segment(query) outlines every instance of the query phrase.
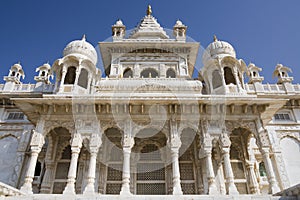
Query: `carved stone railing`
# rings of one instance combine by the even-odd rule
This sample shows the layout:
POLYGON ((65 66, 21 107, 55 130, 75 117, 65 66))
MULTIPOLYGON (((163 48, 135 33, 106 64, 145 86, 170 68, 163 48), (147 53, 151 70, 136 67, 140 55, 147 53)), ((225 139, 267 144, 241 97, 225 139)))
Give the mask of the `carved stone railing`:
MULTIPOLYGON (((53 84, 49 84, 41 85, 40 87, 36 87, 36 84, 16 84, 12 90, 8 92, 15 93, 33 93, 37 92, 48 93, 52 93, 54 89, 55 85, 53 84)), ((0 92, 3 91, 4 87, 4 84, 0 84, 0 92)))
POLYGON ((199 81, 182 79, 178 78, 125 78, 127 79, 103 78, 98 84, 95 88, 96 92, 115 92, 117 91, 122 93, 127 91, 139 93, 142 92, 158 92, 162 93, 166 92, 177 93, 192 92, 192 93, 196 92, 201 95, 202 87, 202 83, 199 81))
POLYGON ((276 95, 292 93, 300 94, 300 86, 299 84, 295 85, 290 84, 290 86, 289 87, 284 85, 285 84, 270 84, 266 83, 268 84, 256 84, 258 85, 250 84, 245 84, 245 89, 247 92, 247 94, 258 94, 258 93, 262 95, 263 94, 267 95, 278 94, 276 95))
POLYGON ((3 183, 1 181, 0 184, 0 197, 15 196, 26 195, 23 193, 19 190, 3 183))

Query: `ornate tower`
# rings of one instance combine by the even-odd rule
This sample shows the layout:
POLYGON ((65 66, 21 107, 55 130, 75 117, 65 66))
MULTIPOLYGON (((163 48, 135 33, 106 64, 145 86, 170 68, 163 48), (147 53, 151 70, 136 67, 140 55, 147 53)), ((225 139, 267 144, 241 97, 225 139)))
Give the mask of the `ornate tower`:
POLYGON ((91 84, 95 84, 96 80, 100 77, 100 70, 96 68, 97 59, 97 55, 96 51, 92 45, 86 41, 85 35, 81 40, 76 40, 69 43, 65 48, 63 52, 63 58, 57 60, 53 65, 53 70, 56 74, 56 89, 58 93, 67 93, 82 94, 86 94, 90 93, 91 84))
POLYGON ((34 80, 37 81, 36 86, 34 87, 38 88, 44 85, 44 84, 48 84, 52 83, 50 81, 51 78, 52 80, 53 76, 51 69, 51 66, 47 63, 46 63, 41 66, 37 68, 36 67, 36 72, 39 72, 38 76, 36 76, 35 75, 34 80))
POLYGON ((241 93, 245 93, 244 78, 243 74, 247 71, 246 65, 243 60, 236 59, 236 53, 233 47, 227 42, 223 41, 219 41, 215 35, 214 40, 206 49, 203 55, 202 59, 204 66, 202 70, 202 76, 207 85, 208 93, 213 94, 220 94, 241 93))
POLYGON ((4 87, 4 91, 11 91, 13 90, 15 85, 18 84, 22 84, 21 79, 25 77, 25 75, 21 65, 19 64, 21 63, 17 63, 13 65, 10 70, 8 76, 5 76, 4 79, 6 82, 4 87))

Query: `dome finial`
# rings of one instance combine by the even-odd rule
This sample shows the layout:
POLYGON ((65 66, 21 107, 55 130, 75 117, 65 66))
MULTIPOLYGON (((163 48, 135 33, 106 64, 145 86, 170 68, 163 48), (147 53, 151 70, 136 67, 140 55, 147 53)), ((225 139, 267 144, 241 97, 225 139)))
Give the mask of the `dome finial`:
POLYGON ((214 35, 214 42, 218 41, 217 37, 218 36, 214 35))
POLYGON ((148 16, 153 14, 152 13, 151 5, 148 5, 147 12, 147 13, 148 16))
POLYGON ((86 41, 86 36, 87 35, 83 34, 82 40, 86 41))

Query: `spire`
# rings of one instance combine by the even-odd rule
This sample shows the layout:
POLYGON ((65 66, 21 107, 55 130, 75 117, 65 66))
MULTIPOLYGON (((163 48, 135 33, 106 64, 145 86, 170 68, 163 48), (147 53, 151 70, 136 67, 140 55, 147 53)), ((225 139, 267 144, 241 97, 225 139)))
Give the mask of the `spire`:
POLYGON ((214 42, 218 41, 217 37, 218 36, 214 35, 214 42))
POLYGON ((83 34, 82 40, 86 41, 86 36, 87 35, 83 34))
POLYGON ((151 5, 148 5, 147 12, 147 13, 148 16, 153 14, 152 13, 151 5))

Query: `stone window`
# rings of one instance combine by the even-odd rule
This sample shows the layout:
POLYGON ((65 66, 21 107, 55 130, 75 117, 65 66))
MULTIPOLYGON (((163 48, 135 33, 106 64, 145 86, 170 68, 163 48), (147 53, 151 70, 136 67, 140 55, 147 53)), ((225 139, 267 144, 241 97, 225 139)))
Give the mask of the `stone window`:
POLYGON ((279 112, 274 115, 274 120, 277 121, 293 121, 293 119, 292 115, 290 111, 281 111, 279 112))
POLYGON ((169 78, 176 78, 176 73, 174 69, 170 68, 169 68, 166 73, 166 77, 169 78))
POLYGON ((64 84, 74 84, 76 75, 76 69, 73 65, 72 67, 69 67, 68 69, 65 77, 64 84))
POLYGON ((260 176, 264 177, 267 176, 265 166, 263 162, 259 163, 259 170, 260 176))
POLYGON ((128 68, 124 70, 123 74, 123 78, 129 78, 133 77, 133 71, 129 68, 128 68))
POLYGON ((230 67, 225 67, 224 70, 224 76, 226 85, 232 84, 236 85, 236 82, 234 76, 230 67))
POLYGON ((20 112, 10 112, 8 115, 7 120, 23 120, 24 118, 24 113, 20 112))
POLYGON ((154 78, 158 77, 158 73, 155 69, 151 68, 146 68, 148 69, 144 69, 141 73, 141 78, 154 78))

